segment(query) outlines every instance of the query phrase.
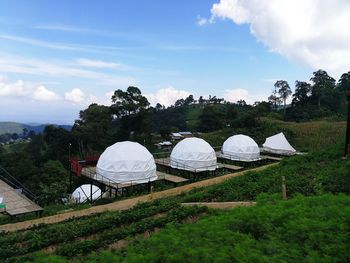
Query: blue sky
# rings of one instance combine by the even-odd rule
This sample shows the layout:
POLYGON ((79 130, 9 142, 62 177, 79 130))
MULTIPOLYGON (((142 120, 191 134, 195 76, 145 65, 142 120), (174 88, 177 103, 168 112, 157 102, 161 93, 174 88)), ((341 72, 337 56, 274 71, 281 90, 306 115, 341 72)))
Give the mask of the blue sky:
MULTIPOLYGON (((249 102, 265 99, 271 91, 275 80, 284 78, 294 87, 294 80, 308 80, 313 72, 319 65, 310 61, 293 51, 293 46, 281 44, 274 46, 275 38, 279 34, 272 21, 263 28, 256 26, 254 21, 236 14, 234 10, 242 7, 236 0, 196 0, 164 1, 157 0, 101 1, 24 1, 2 0, 0 6, 0 121, 72 123, 78 116, 79 111, 92 102, 108 104, 111 92, 117 88, 125 89, 130 85, 137 85, 153 104, 158 101, 164 104, 173 103, 175 99, 191 94, 198 96, 216 95, 234 101, 244 98, 249 102), (271 25, 271 39, 266 37, 270 32, 271 25)), ((255 12, 250 6, 243 6, 250 12, 255 12)))

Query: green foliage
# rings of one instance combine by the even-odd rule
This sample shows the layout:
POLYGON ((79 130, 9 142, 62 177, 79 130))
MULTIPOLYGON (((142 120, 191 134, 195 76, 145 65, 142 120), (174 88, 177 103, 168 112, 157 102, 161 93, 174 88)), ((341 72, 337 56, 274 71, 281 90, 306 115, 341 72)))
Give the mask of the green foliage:
POLYGON ((123 91, 119 89, 115 91, 111 99, 114 104, 111 107, 111 111, 115 114, 120 117, 128 115, 134 114, 142 110, 146 109, 149 105, 147 98, 142 95, 140 89, 136 87, 132 86, 129 86, 126 91, 123 91))
POLYGON ((127 262, 331 262, 346 262, 350 260, 349 250, 350 238, 348 234, 350 215, 350 197, 343 195, 338 196, 324 195, 325 196, 306 197, 299 196, 289 201, 279 201, 274 204, 264 204, 253 207, 235 209, 231 211, 214 216, 207 217, 194 224, 180 226, 168 225, 164 231, 154 235, 150 239, 136 242, 123 253, 119 253, 120 261, 127 262))
POLYGON ((54 161, 50 160, 44 164, 41 170, 41 175, 39 184, 40 192, 40 204, 48 203, 61 202, 61 199, 67 195, 67 191, 69 186, 69 178, 67 170, 63 167, 62 163, 58 161, 54 161))
POLYGON ((202 113, 199 117, 199 127, 198 125, 199 131, 205 132, 208 132, 220 129, 223 127, 223 120, 224 114, 221 112, 215 107, 214 107, 209 106, 205 107, 202 113))
POLYGON ((292 196, 297 194, 312 195, 323 193, 343 193, 350 194, 350 178, 349 174, 350 168, 350 161, 342 160, 341 157, 342 152, 338 144, 330 147, 325 150, 316 152, 303 156, 296 156, 283 160, 279 165, 260 172, 249 172, 242 176, 227 181, 221 184, 212 186, 206 188, 193 190, 185 196, 185 201, 192 202, 229 201, 246 201, 256 199, 259 194, 264 193, 272 194, 281 192, 281 176, 285 176, 287 185, 287 195, 292 196))
POLYGON ((112 117, 109 107, 103 106, 104 105, 91 104, 88 108, 79 112, 80 119, 75 121, 75 123, 72 129, 72 136, 76 138, 78 145, 80 155, 84 155, 86 153, 102 150, 107 146, 110 141, 111 136, 110 132, 112 117))
POLYGON ((119 227, 123 225, 138 221, 156 214, 165 212, 178 207, 179 205, 176 199, 169 200, 165 199, 139 205, 122 213, 116 212, 111 212, 83 217, 52 225, 42 225, 37 227, 30 231, 9 233, 0 236, 0 258, 8 258, 26 254, 37 251, 47 246, 70 241, 78 237, 86 236, 99 233, 112 227, 119 227))

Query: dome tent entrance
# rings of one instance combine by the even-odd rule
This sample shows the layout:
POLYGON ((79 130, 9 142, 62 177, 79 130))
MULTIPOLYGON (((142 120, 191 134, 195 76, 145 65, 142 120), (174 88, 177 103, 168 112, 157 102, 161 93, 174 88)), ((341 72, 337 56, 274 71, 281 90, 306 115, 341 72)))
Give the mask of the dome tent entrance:
POLYGON ((198 138, 193 137, 184 139, 177 144, 173 149, 170 156, 170 164, 172 168, 174 168, 196 172, 207 171, 212 171, 216 170, 217 166, 217 161, 216 154, 214 150, 205 140, 198 138))
POLYGON ((103 152, 98 161, 96 168, 96 178, 100 177, 104 180, 107 179, 115 183, 128 184, 126 183, 135 184, 145 183, 157 180, 156 169, 156 165, 152 154, 143 146, 135 142, 125 141, 123 142, 118 142, 109 147, 103 152))
POLYGON ((92 198, 92 200, 96 200, 101 197, 101 192, 100 188, 94 185, 88 184, 84 184, 74 190, 72 194, 72 200, 77 203, 83 203, 87 201, 91 200, 91 196, 92 198))
POLYGON ((234 160, 239 161, 252 161, 259 160, 260 158, 260 152, 258 144, 250 137, 245 135, 239 134, 240 135, 235 135, 228 138, 224 143, 222 147, 222 157, 226 159, 234 160))
POLYGON ((266 138, 265 142, 263 145, 263 151, 268 152, 283 155, 291 155, 296 154, 296 151, 290 144, 283 133, 282 131, 281 133, 274 135, 270 137, 266 138))

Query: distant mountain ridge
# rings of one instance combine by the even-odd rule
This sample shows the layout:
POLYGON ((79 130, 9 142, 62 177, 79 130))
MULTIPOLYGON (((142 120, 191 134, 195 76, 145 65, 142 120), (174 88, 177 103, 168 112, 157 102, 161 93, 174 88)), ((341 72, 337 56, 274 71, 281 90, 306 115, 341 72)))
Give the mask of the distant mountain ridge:
POLYGON ((34 123, 26 124, 15 122, 0 122, 0 135, 3 134, 8 133, 12 134, 14 133, 21 134, 23 133, 23 129, 25 128, 29 131, 33 131, 36 133, 42 133, 46 126, 51 125, 53 125, 57 127, 60 127, 69 131, 72 129, 72 125, 67 125, 47 124, 38 124, 34 123))

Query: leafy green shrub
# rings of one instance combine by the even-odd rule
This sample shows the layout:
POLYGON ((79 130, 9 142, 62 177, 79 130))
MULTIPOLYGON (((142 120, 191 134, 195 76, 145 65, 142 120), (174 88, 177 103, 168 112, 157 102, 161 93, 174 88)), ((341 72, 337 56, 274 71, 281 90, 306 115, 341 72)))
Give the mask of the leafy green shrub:
POLYGON ((252 207, 235 209, 225 213, 205 218, 194 224, 180 226, 168 225, 165 230, 154 235, 149 239, 136 242, 123 253, 118 253, 119 261, 128 262, 349 262, 350 258, 349 250, 350 246, 349 226, 350 218, 350 197, 343 195, 336 196, 328 195, 308 197, 299 196, 287 201, 279 201, 275 204, 265 204, 252 207))

